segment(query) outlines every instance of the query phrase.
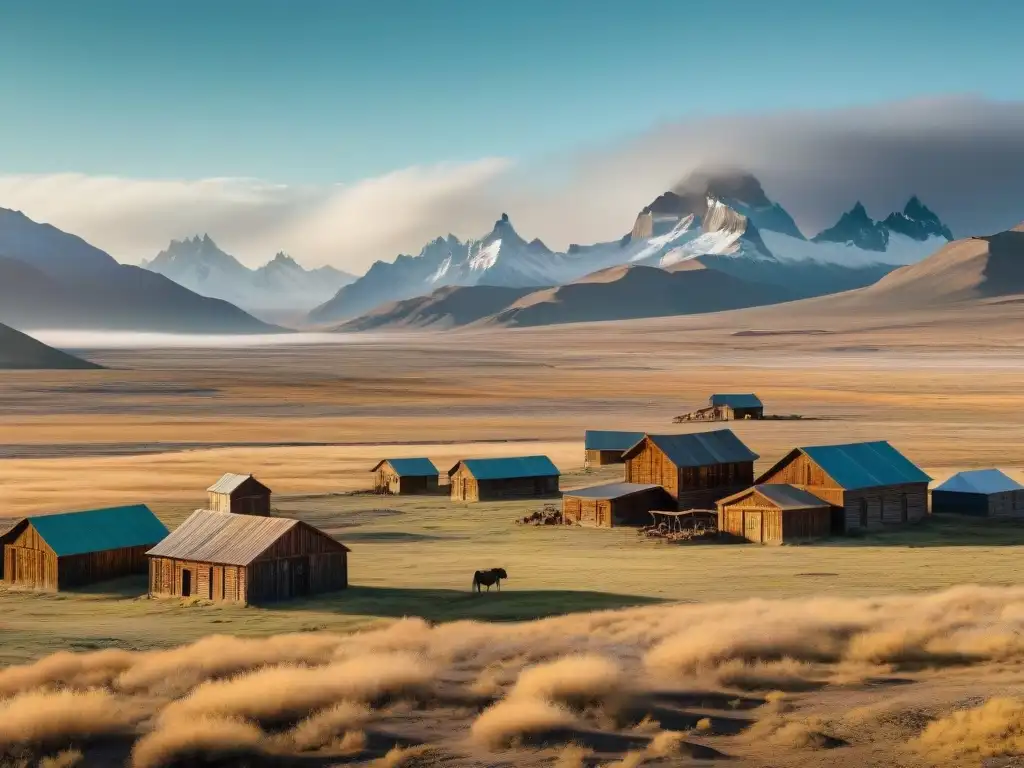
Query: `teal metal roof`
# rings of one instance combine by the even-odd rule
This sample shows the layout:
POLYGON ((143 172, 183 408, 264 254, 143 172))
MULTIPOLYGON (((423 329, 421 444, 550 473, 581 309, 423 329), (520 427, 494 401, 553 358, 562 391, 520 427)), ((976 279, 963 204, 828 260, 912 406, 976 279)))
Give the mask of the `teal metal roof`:
POLYGON ((753 462, 760 457, 751 450, 728 428, 713 431, 697 433, 646 435, 677 467, 697 467, 723 464, 753 462))
POLYGON ((933 490, 937 491, 987 495, 1012 491, 1024 490, 1024 486, 1014 480, 998 469, 985 469, 959 472, 933 490))
POLYGON ((601 430, 586 430, 585 435, 585 450, 610 451, 624 451, 632 447, 644 437, 644 432, 609 431, 601 430))
POLYGON ((764 406, 756 395, 748 393, 746 394, 713 394, 710 399, 711 406, 728 406, 734 408, 760 408, 764 406))
POLYGON ((911 483, 928 483, 932 479, 886 441, 869 442, 824 446, 805 447, 800 449, 816 463, 834 480, 846 490, 853 490, 911 483))
POLYGON ((146 505, 134 505, 29 517, 28 521, 57 556, 69 556, 137 546, 152 546, 168 535, 168 530, 146 505))
MULTIPOLYGON (((485 459, 466 459, 461 462, 477 480, 488 480, 511 479, 530 477, 560 476, 560 471, 547 456, 527 456, 523 457, 491 458, 485 459)), ((449 476, 457 469, 457 465, 449 471, 449 476)))
POLYGON ((373 472, 384 463, 388 463, 394 470, 397 475, 401 477, 411 477, 434 476, 438 476, 438 471, 435 465, 427 458, 398 458, 381 460, 374 468, 373 472))
POLYGON ((633 494, 663 488, 656 484, 640 484, 624 482, 617 482, 563 492, 563 497, 588 498, 602 500, 609 500, 622 498, 633 494))

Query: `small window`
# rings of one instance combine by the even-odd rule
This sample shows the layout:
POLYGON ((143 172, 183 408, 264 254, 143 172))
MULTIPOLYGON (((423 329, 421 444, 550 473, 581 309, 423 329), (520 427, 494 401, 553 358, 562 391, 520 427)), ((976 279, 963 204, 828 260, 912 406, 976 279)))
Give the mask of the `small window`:
POLYGON ((866 498, 862 498, 860 501, 860 527, 864 528, 868 528, 868 502, 866 498))

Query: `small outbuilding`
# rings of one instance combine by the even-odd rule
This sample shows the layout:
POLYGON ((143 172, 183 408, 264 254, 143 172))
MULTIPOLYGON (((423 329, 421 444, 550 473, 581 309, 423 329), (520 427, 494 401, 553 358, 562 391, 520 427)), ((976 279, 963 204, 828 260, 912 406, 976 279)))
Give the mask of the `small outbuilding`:
POLYGON ((660 485, 674 501, 677 509, 713 509, 716 502, 753 484, 754 461, 760 457, 752 451, 728 428, 697 433, 646 435, 624 454, 625 464, 625 482, 660 485))
POLYGON ((831 535, 831 504, 805 490, 786 484, 765 484, 754 486, 717 502, 719 531, 757 543, 780 544, 820 539, 831 535))
POLYGON ((472 502, 524 498, 541 498, 554 496, 558 494, 560 473, 548 456, 535 456, 474 459, 464 459, 449 470, 450 500, 472 502))
POLYGON ((14 528, 25 518, 4 518, 0 520, 0 577, 3 577, 4 571, 3 565, 4 563, 4 554, 5 546, 15 539, 14 528))
POLYGON ((889 525, 920 521, 928 514, 928 485, 931 479, 928 475, 886 441, 867 442, 795 448, 758 479, 757 484, 790 484, 809 491, 833 506, 832 532, 837 534, 881 528, 889 525))
POLYGON ((1024 517, 1024 486, 996 468, 959 472, 934 489, 931 495, 933 514, 956 514, 997 518, 1024 517))
POLYGON ((586 430, 585 435, 585 467, 603 466, 624 463, 623 453, 643 438, 644 432, 593 430, 586 430))
POLYGON ((656 484, 640 484, 620 482, 569 491, 563 494, 562 512, 564 522, 596 527, 641 526, 650 522, 650 510, 659 509, 672 502, 664 488, 656 484))
POLYGON ((250 515, 267 516, 271 515, 271 490, 252 475, 226 473, 214 484, 208 488, 208 506, 210 510, 250 515))
POLYGON ((678 423, 689 421, 722 421, 760 419, 764 419, 764 406, 758 397, 750 392, 745 394, 713 394, 709 399, 708 405, 704 407, 678 417, 674 420, 678 423))
POLYGON ((439 473, 435 465, 428 458, 398 458, 382 460, 371 470, 374 474, 374 492, 380 494, 396 495, 411 494, 429 494, 438 492, 439 473))
POLYGON ((347 565, 348 548, 319 529, 294 519, 198 510, 162 541, 146 553, 149 558, 150 594, 154 596, 191 597, 244 604, 270 602, 344 589, 348 586, 347 565))
POLYGON ((146 505, 134 505, 29 517, 21 520, 4 537, 4 580, 11 584, 52 591, 82 586, 146 572, 146 551, 167 535, 167 529, 146 505))

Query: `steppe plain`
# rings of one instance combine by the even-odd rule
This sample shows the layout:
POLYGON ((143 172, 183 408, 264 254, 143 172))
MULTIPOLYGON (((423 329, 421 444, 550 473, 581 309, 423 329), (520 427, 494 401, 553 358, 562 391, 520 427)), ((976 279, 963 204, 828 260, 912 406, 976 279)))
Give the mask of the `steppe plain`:
MULTIPOLYGON (((582 470, 584 428, 685 431, 671 420, 717 391, 756 391, 772 413, 804 418, 729 424, 761 457, 762 469, 796 445, 887 438, 939 480, 960 469, 998 466, 1024 479, 1024 305, 1008 302, 891 313, 840 311, 821 300, 797 310, 787 306, 701 317, 546 328, 340 337, 338 344, 226 348, 76 349, 106 370, 0 373, 0 517, 144 501, 172 528, 204 501, 204 489, 224 471, 252 472, 274 489, 276 514, 297 516, 327 530, 352 548, 349 591, 263 610, 145 599, 143 578, 55 596, 0 590, 0 664, 17 665, 0 671, 0 696, 24 692, 24 676, 85 691, 83 671, 54 673, 54 651, 83 651, 89 681, 143 713, 112 728, 153 735, 170 727, 152 707, 154 688, 128 693, 118 676, 159 658, 191 670, 188 649, 168 650, 215 633, 254 638, 250 661, 197 675, 197 682, 276 663, 312 664, 415 651, 430 666, 409 705, 394 691, 312 751, 286 749, 261 712, 195 709, 202 716, 246 716, 265 729, 230 746, 255 764, 333 764, 379 760, 427 765, 670 765, 736 758, 743 765, 965 765, 1021 747, 1024 691, 1024 595, 1018 589, 1024 526, 934 521, 907 530, 804 547, 672 546, 642 540, 635 532, 515 526, 513 519, 541 506, 539 501, 457 506, 442 498, 381 498, 355 493, 369 486, 369 469, 381 456, 428 455, 443 470, 464 456, 547 453, 563 471, 563 489, 614 479, 619 469, 582 470), (501 595, 470 595, 472 571, 500 564, 510 573, 501 595), (539 668, 556 683, 517 678, 519 671, 572 652, 601 655, 572 659, 580 668, 539 668), (114 664, 101 653, 110 647, 132 652, 114 664), (507 707, 480 726, 482 708, 507 707), (620 699, 627 682, 640 686, 627 704, 620 699), (960 716, 994 696, 1010 698, 960 716), (464 624, 473 618, 517 623, 464 624)), ((123 760, 135 736, 98 747, 84 736, 70 742, 90 759, 123 760)), ((196 700, 188 687, 165 694, 161 708, 196 700)), ((295 721, 322 708, 308 701, 288 711, 295 721)), ((410 661, 386 657, 387 669, 410 661)))

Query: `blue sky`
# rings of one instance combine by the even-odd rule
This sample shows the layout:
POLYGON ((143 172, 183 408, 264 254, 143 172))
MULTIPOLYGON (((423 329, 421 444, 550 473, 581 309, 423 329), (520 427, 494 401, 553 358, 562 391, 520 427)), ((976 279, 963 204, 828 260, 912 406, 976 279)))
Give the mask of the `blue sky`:
POLYGON ((75 173, 146 178, 258 177, 288 183, 348 182, 417 164, 466 162, 489 156, 541 159, 581 147, 598 147, 663 123, 699 116, 805 108, 816 110, 935 94, 972 93, 1005 100, 1024 98, 1023 3, 987 0, 800 2, 793 0, 710 2, 603 2, 599 0, 432 0, 308 0, 296 2, 253 0, 35 0, 0 3, 0 174, 75 173))

